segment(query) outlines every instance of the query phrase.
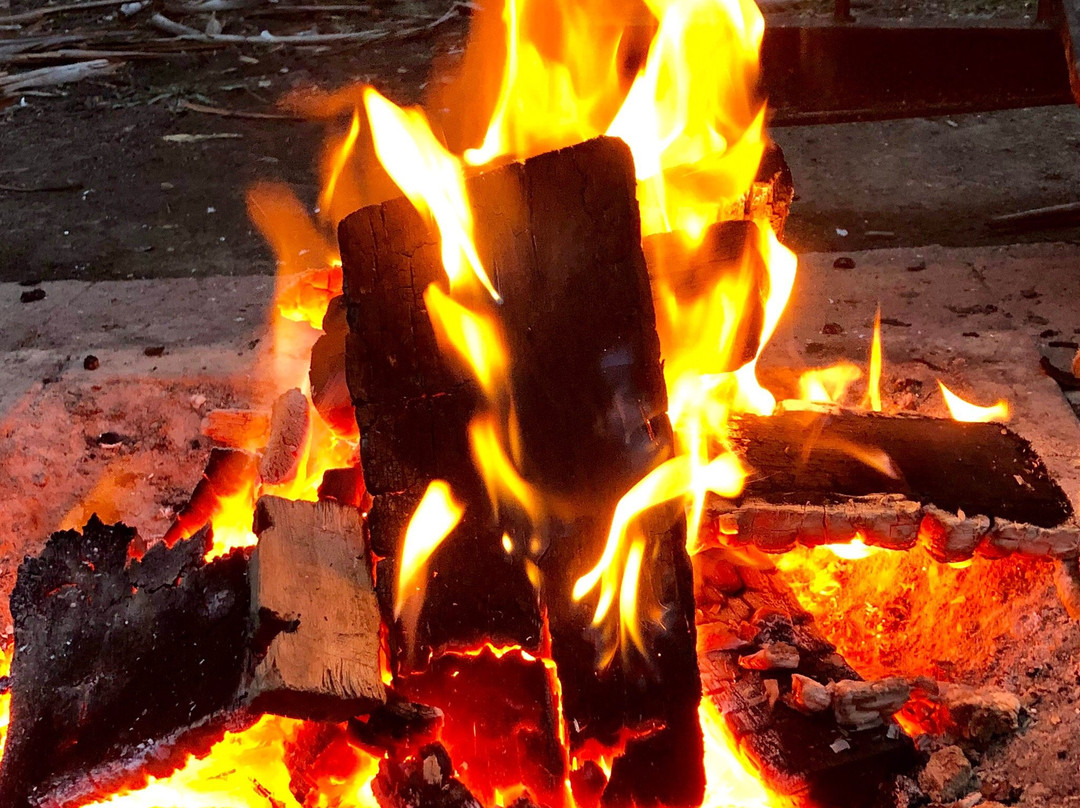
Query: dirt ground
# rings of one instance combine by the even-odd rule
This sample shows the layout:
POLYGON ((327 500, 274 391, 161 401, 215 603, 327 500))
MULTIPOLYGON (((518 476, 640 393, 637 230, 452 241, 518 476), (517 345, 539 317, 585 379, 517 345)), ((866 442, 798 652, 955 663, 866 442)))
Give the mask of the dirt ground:
MULTIPOLYGON (((216 117, 183 109, 184 101, 246 111, 274 111, 273 103, 291 90, 313 87, 338 88, 355 81, 370 82, 402 103, 421 100, 434 60, 447 65, 460 53, 468 21, 458 15, 429 32, 400 41, 313 47, 239 45, 204 53, 130 61, 116 75, 26 94, 0 113, 0 220, 6 227, 0 246, 0 280, 77 279, 83 280, 272 273, 272 256, 248 220, 243 192, 257 179, 284 181, 312 206, 317 192, 315 167, 326 131, 320 123, 216 117), (162 139, 177 134, 216 135, 215 139, 180 144, 162 139)), ((966 245, 1049 239, 1080 240, 1080 228, 1013 235, 987 230, 988 216, 1080 199, 1080 109, 1053 107, 944 118, 778 129, 772 134, 787 152, 798 192, 786 238, 796 250, 834 250, 931 244, 966 245)), ((0 50, 14 38, 104 30, 128 37, 160 37, 147 26, 148 9, 126 20, 108 10, 55 16, 16 31, 0 30, 0 50)), ((447 0, 377 5, 368 14, 320 17, 317 30, 396 30, 441 16, 452 6, 447 0)), ((232 24, 225 15, 226 32, 258 33, 263 25, 280 33, 298 29, 295 21, 271 19, 232 24)), ((208 15, 183 18, 189 26, 204 26, 208 15)), ((13 13, 34 4, 14 0, 13 13)), ((1001 4, 995 13, 1004 14, 1018 4, 1001 4)), ((343 130, 348 121, 334 121, 333 131, 343 130)))

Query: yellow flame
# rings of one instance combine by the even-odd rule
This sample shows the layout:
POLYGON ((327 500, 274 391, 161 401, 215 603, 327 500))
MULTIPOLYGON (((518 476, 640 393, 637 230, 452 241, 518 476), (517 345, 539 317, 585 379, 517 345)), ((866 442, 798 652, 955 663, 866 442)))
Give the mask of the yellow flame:
POLYGON ((864 540, 862 534, 857 533, 850 543, 839 543, 824 545, 832 554, 841 559, 848 560, 858 560, 867 557, 880 549, 867 545, 864 540))
POLYGON ((937 381, 950 414, 954 420, 965 422, 979 422, 1008 421, 1010 417, 1010 408, 1008 402, 1004 400, 1000 400, 992 406, 979 406, 968 402, 958 396, 948 389, 942 381, 937 381))
POLYGON ((710 698, 706 697, 699 704, 699 719, 703 730, 706 786, 702 808, 784 808, 788 803, 772 793, 755 773, 754 767, 743 755, 722 714, 710 698))
POLYGON ((819 403, 839 403, 843 401, 848 391, 855 382, 862 378, 862 370, 855 365, 845 361, 832 366, 808 370, 802 373, 799 380, 799 394, 801 400, 819 403))
POLYGON ((620 623, 622 636, 630 640, 637 649, 643 653, 647 652, 642 635, 640 617, 638 613, 638 592, 645 546, 643 539, 637 538, 632 543, 627 553, 619 595, 620 602, 619 609, 620 623))
POLYGON ((330 172, 319 198, 320 210, 328 211, 332 208, 336 190, 342 174, 349 162, 361 130, 361 122, 359 110, 354 109, 350 127, 341 146, 333 156, 330 172))
MULTIPOLYGON (((496 514, 499 512, 499 493, 504 494, 519 505, 532 520, 534 526, 539 520, 539 500, 532 487, 521 475, 503 448, 494 419, 488 415, 481 415, 473 419, 469 426, 469 440, 474 463, 483 478, 496 514)), ((504 545, 509 539, 504 536, 504 545)))
POLYGON ((454 300, 432 283, 424 292, 424 302, 437 337, 442 345, 449 345, 465 362, 490 400, 495 398, 505 384, 508 361, 497 325, 491 318, 480 314, 454 300))
POLYGON ((867 394, 871 409, 876 412, 881 412, 882 404, 880 388, 882 371, 881 322, 880 305, 876 311, 869 362, 868 387, 867 394))
POLYGON ((450 280, 452 289, 464 280, 469 270, 497 302, 500 298, 482 265, 473 240, 473 224, 461 161, 447 150, 436 138, 423 112, 417 109, 404 109, 391 102, 369 86, 364 92, 364 102, 371 126, 375 149, 381 163, 404 194, 418 210, 432 217, 440 233, 443 265, 450 280))
POLYGON ((763 17, 754 2, 734 0, 645 0, 659 24, 644 67, 606 133, 626 140, 635 158, 643 233, 680 232, 696 243, 727 201, 740 196, 751 186, 764 150, 764 106, 756 97, 759 49, 764 29, 763 17))
POLYGON ((419 584, 426 570, 427 562, 435 551, 459 523, 464 513, 464 507, 455 500, 448 484, 441 480, 434 480, 428 486, 408 525, 400 555, 395 605, 395 617, 399 617, 407 599, 422 588, 419 584))

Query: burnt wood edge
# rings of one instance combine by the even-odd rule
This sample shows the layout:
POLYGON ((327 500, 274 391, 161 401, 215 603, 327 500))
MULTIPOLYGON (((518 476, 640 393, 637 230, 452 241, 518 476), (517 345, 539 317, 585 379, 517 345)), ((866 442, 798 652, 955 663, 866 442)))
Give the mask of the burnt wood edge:
POLYGON ((751 497, 732 502, 712 497, 707 508, 708 517, 702 531, 702 538, 706 546, 752 545, 767 553, 785 553, 800 545, 811 547, 852 542, 858 535, 867 545, 895 550, 907 550, 921 543, 936 560, 943 562, 964 561, 976 555, 999 558, 1014 554, 1037 558, 1070 559, 1080 555, 1080 527, 1071 520, 1053 527, 1019 523, 982 514, 957 514, 909 500, 900 495, 883 494, 864 497, 835 497, 832 502, 821 504, 777 503, 751 497))

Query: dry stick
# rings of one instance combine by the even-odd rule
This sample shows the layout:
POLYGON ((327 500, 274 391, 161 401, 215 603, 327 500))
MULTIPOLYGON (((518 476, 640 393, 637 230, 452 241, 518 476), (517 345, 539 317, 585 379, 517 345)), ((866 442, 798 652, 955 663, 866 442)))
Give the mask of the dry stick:
POLYGON ((274 45, 279 44, 317 44, 347 41, 373 41, 382 39, 390 35, 390 31, 347 32, 343 33, 275 36, 268 33, 255 36, 224 34, 207 34, 169 19, 156 12, 150 19, 150 24, 162 31, 187 39, 203 42, 274 45))
POLYGON ((114 51, 87 49, 60 49, 39 53, 0 55, 0 64, 29 64, 77 59, 156 59, 167 58, 171 55, 168 51, 157 52, 134 50, 118 50, 114 51))
POLYGON ((379 30, 375 31, 320 34, 276 36, 265 32, 257 36, 222 34, 207 34, 172 20, 159 13, 155 13, 148 22, 154 27, 182 38, 202 42, 273 45, 282 44, 313 45, 340 42, 372 42, 388 39, 399 40, 431 31, 458 15, 461 4, 454 4, 445 14, 427 24, 398 31, 379 30))
POLYGON ((90 61, 43 68, 0 78, 0 91, 11 94, 34 88, 54 86, 77 81, 90 77, 104 76, 114 73, 122 63, 110 62, 104 58, 90 61))
POLYGON ((66 183, 68 184, 50 185, 31 187, 26 187, 3 184, 0 184, 0 192, 26 193, 70 191, 81 190, 84 186, 80 183, 66 183))
POLYGON ((57 6, 48 6, 17 14, 0 17, 0 24, 31 22, 53 14, 67 12, 75 12, 113 6, 123 5, 124 0, 91 0, 88 2, 57 6))
POLYGON ((1026 231, 1039 229, 1045 227, 1060 227, 1074 225, 1080 221, 1080 202, 1068 203, 1031 209, 993 217, 987 221, 987 225, 990 229, 1001 230, 1017 230, 1026 231))
POLYGON ((252 111, 234 110, 195 103, 183 99, 180 103, 181 108, 196 112, 224 117, 302 122, 303 118, 299 116, 282 113, 273 113, 252 111))

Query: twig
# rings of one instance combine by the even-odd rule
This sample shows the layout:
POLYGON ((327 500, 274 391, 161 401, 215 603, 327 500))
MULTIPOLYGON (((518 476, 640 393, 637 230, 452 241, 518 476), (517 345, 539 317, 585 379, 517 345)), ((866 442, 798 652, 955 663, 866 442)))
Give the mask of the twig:
POLYGON ((29 193, 49 192, 72 191, 82 190, 84 186, 80 183, 68 183, 66 184, 37 186, 33 187, 27 187, 4 184, 0 184, 0 192, 29 193))
POLYGON ((186 40, 201 42, 272 45, 288 44, 299 45, 314 45, 341 42, 371 42, 385 40, 405 40, 431 31, 457 16, 462 8, 469 8, 468 4, 455 3, 445 14, 427 24, 394 31, 383 29, 371 31, 324 34, 307 34, 276 36, 265 31, 256 36, 225 34, 208 34, 170 19, 157 12, 149 19, 149 24, 160 30, 186 40))
POLYGON ((27 53, 7 55, 0 54, 0 64, 29 64, 68 61, 75 59, 148 59, 167 58, 173 54, 163 51, 159 52, 126 50, 109 51, 105 50, 81 49, 59 49, 38 53, 27 53))
POLYGON ((220 11, 228 11, 248 9, 260 5, 264 0, 203 0, 203 2, 188 3, 176 2, 178 3, 165 2, 165 9, 171 13, 188 14, 196 14, 220 11))
POLYGON ((253 119, 290 121, 299 122, 304 120, 301 116, 282 113, 277 113, 235 110, 205 105, 192 102, 183 99, 179 105, 185 109, 196 112, 224 117, 229 117, 253 119))
POLYGON ((990 218, 986 223, 989 228, 997 230, 1030 230, 1049 227, 1073 225, 1080 221, 1080 201, 1058 205, 1036 208, 990 218))
POLYGON ((0 17, 0 24, 7 24, 31 22, 56 13, 74 12, 121 5, 125 0, 91 0, 87 2, 56 6, 44 6, 30 11, 0 17))
POLYGON ((114 73, 122 63, 109 61, 104 58, 89 61, 42 68, 8 76, 0 77, 0 90, 10 95, 33 88, 54 86, 78 81, 85 78, 102 76, 114 73))
POLYGON ((320 44, 332 42, 355 41, 375 41, 388 37, 392 32, 384 30, 360 32, 345 32, 341 33, 275 36, 266 32, 256 36, 225 34, 207 34, 185 25, 176 22, 156 12, 150 19, 150 24, 158 29, 185 39, 202 42, 273 45, 284 44, 320 44))

